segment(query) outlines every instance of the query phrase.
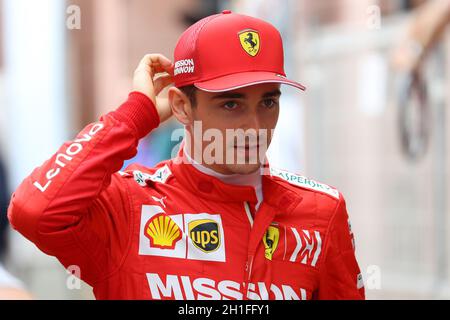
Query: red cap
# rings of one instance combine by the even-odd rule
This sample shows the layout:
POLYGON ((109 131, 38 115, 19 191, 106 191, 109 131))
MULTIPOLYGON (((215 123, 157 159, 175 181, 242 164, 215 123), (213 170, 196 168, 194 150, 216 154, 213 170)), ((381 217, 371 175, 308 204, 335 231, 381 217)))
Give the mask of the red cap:
POLYGON ((187 29, 181 36, 176 46, 174 55, 175 67, 175 87, 181 87, 193 84, 201 90, 213 92, 227 91, 251 85, 263 83, 284 83, 305 91, 305 87, 301 84, 287 79, 284 70, 284 58, 282 40, 280 33, 273 25, 260 19, 244 15, 232 13, 228 9, 219 14, 209 16, 199 21, 187 29))

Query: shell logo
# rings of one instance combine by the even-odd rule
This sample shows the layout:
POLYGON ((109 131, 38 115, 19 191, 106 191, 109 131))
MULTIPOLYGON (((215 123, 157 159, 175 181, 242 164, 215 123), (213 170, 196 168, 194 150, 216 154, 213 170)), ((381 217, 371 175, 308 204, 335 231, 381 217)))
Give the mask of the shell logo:
POLYGON ((150 241, 150 246, 163 249, 174 249, 176 244, 182 237, 182 233, 178 225, 168 216, 164 214, 158 214, 151 218, 147 223, 144 230, 145 235, 150 241))

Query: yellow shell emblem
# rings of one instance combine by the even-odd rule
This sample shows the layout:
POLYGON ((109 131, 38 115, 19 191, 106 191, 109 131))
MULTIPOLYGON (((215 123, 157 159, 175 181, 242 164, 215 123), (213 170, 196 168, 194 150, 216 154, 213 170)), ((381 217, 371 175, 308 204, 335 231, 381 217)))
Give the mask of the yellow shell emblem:
POLYGON ((272 260, 273 254, 275 251, 278 245, 279 239, 279 235, 280 233, 278 228, 274 226, 269 226, 263 238, 263 242, 265 247, 265 258, 269 260, 272 260))
POLYGON ((260 38, 258 32, 254 30, 243 30, 237 35, 239 35, 239 39, 242 47, 249 55, 253 57, 257 55, 260 49, 260 38))
POLYGON ((158 214, 149 220, 146 225, 144 230, 145 236, 150 239, 150 246, 163 249, 174 249, 177 242, 182 238, 182 234, 180 229, 178 225, 168 216, 163 214, 158 214))

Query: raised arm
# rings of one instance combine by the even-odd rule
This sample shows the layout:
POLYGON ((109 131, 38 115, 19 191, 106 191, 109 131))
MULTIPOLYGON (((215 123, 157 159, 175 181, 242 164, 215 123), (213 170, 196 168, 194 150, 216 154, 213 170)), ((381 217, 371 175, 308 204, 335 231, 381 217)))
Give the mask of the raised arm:
POLYGON ((156 97, 162 89, 170 83, 171 76, 167 75, 155 81, 153 76, 162 71, 171 72, 171 61, 160 55, 146 55, 134 74, 134 90, 129 96, 128 100, 116 110, 101 117, 99 121, 86 126, 74 140, 64 143, 52 157, 34 171, 24 180, 13 194, 8 211, 8 216, 13 227, 45 252, 56 257, 66 266, 75 265, 80 268, 82 278, 90 284, 109 269, 115 257, 111 256, 111 246, 125 247, 127 237, 128 209, 128 194, 117 172, 122 167, 124 160, 132 158, 136 153, 139 140, 159 125, 161 119, 167 119, 170 115, 170 109, 165 101, 158 103, 156 97), (119 230, 124 231, 117 243, 110 243, 108 237, 119 230))

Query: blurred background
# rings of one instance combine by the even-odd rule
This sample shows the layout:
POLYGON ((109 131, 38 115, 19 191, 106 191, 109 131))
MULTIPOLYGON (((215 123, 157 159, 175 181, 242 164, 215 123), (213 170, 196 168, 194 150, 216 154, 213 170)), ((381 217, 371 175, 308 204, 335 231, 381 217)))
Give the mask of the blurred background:
MULTIPOLYGON (((272 164, 335 186, 345 195, 356 241, 356 252, 366 284, 366 294, 368 299, 450 299, 450 213, 449 209, 450 157, 450 31, 450 0, 235 0, 223 1, 215 0, 0 0, 0 260, 8 272, 0 272, 0 285, 24 289, 38 299, 93 299, 91 288, 83 283, 79 289, 66 285, 71 278, 57 260, 42 253, 7 225, 6 210, 11 193, 32 170, 50 157, 65 140, 71 139, 86 125, 122 103, 130 90, 133 72, 143 54, 157 52, 172 58, 177 39, 186 27, 206 16, 227 9, 265 19, 274 24, 282 33, 285 47, 285 66, 288 76, 306 85, 308 90, 303 93, 283 87, 281 114, 270 156, 272 164)), ((139 155, 133 160, 149 166, 170 157, 179 139, 171 139, 171 134, 179 125, 173 121, 164 125, 141 142, 139 155)))

